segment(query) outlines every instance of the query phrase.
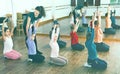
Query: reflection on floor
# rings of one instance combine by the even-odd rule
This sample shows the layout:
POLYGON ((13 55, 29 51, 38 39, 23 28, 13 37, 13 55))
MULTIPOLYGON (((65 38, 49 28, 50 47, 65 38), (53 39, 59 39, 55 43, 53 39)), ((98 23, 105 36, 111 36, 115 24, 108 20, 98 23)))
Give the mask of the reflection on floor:
MULTIPOLYGON (((22 57, 20 60, 14 60, 16 61, 4 59, 3 55, 2 54, 2 50, 3 46, 2 44, 2 40, 0 40, 0 74, 120 74, 120 62, 119 64, 120 56, 120 42, 116 42, 106 41, 107 44, 110 45, 110 51, 105 53, 98 53, 99 57, 107 61, 108 63, 108 68, 104 71, 100 71, 88 68, 86 68, 82 65, 86 62, 87 56, 87 51, 86 47, 85 50, 81 51, 75 51, 71 50, 70 43, 70 38, 66 38, 64 37, 61 39, 67 42, 67 47, 62 49, 60 49, 60 55, 65 56, 67 59, 68 57, 69 63, 66 65, 61 67, 61 66, 50 65, 48 62, 49 61, 50 49, 49 45, 48 45, 50 40, 48 36, 37 36, 37 38, 38 46, 39 50, 43 52, 43 54, 46 58, 45 62, 41 63, 42 64, 37 64, 29 62, 25 59, 27 59, 27 49, 25 45, 25 40, 24 42, 25 37, 24 36, 18 37, 20 36, 17 36, 13 38, 14 42, 14 49, 18 50, 23 56, 22 57)), ((83 44, 84 46, 85 40, 83 39, 79 39, 79 42, 83 44)))
MULTIPOLYGON (((61 20, 59 21, 60 25, 60 34, 63 35, 68 35, 69 37, 71 29, 70 28, 71 24, 70 26, 70 18, 65 18, 67 19, 61 20)), ((51 29, 51 28, 53 24, 52 22, 50 23, 49 23, 39 27, 37 31, 37 33, 42 34, 48 34, 51 29)), ((120 30, 116 30, 116 34, 114 35, 106 35, 104 33, 104 38, 111 38, 111 37, 112 36, 112 38, 116 39, 116 38, 119 39, 120 39, 120 35, 118 34, 120 34, 120 30)), ((80 37, 85 37, 87 29, 88 28, 83 27, 85 30, 85 32, 79 33, 78 33, 80 37)), ((103 17, 101 26, 103 31, 104 31, 105 27, 105 20, 103 17)), ((119 22, 120 19, 119 18, 115 21, 120 25, 120 20, 119 22)), ((90 19, 88 17, 88 23, 90 19)), ((80 24, 81 28, 82 26, 82 24, 80 24)))

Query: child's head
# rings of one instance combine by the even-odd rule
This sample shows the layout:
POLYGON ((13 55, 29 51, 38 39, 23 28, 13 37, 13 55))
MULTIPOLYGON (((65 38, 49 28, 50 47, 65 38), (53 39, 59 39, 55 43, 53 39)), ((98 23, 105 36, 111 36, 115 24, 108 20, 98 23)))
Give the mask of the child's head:
POLYGON ((113 12, 111 12, 111 16, 115 16, 115 13, 113 12))
POLYGON ((4 32, 6 36, 10 35, 10 31, 6 26, 4 29, 4 32))
POLYGON ((80 14, 77 13, 76 16, 76 18, 80 19, 80 14))
POLYGON ((71 31, 73 31, 77 26, 76 25, 72 25, 71 27, 71 31))
POLYGON ((97 19, 94 23, 95 26, 98 26, 99 22, 98 24, 98 20, 97 19))
POLYGON ((105 17, 108 17, 108 13, 107 14, 106 12, 105 17))
POLYGON ((72 25, 71 28, 71 30, 74 30, 74 25, 72 25))
POLYGON ((53 22, 54 26, 55 24, 58 28, 60 25, 57 20, 54 20, 53 22))

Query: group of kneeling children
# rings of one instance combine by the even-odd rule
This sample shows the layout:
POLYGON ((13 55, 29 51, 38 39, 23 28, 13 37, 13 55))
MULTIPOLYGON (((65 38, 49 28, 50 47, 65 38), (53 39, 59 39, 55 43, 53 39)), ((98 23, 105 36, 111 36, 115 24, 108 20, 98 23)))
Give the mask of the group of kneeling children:
MULTIPOLYGON (((103 69, 103 70, 107 68, 107 62, 103 60, 99 59, 98 54, 97 56, 97 51, 109 51, 109 46, 103 42, 103 31, 101 29, 101 12, 97 11, 96 13, 95 11, 90 22, 88 26, 86 37, 85 45, 88 51, 88 57, 87 61, 84 66, 89 67, 96 69, 103 69)), ((27 18, 26 19, 26 23, 23 24, 29 24, 31 23, 31 25, 29 25, 27 29, 25 28, 27 27, 23 27, 24 28, 26 38, 25 39, 26 45, 28 49, 28 60, 32 62, 39 63, 43 62, 45 58, 42 54, 42 52, 38 51, 37 45, 36 34, 36 30, 38 22, 39 19, 35 19, 34 13, 30 12, 32 13, 29 13, 27 18), (32 20, 28 23, 28 19, 32 20), (26 33, 27 30, 27 35, 26 33)), ((58 65, 62 65, 62 66, 67 64, 68 62, 68 60, 66 58, 59 55, 59 49, 62 48, 66 47, 66 42, 62 41, 60 38, 60 25, 57 20, 54 20, 53 22, 53 26, 50 32, 49 31, 50 42, 49 44, 51 48, 50 61, 49 63, 52 64, 58 65)), ((10 18, 8 18, 3 21, 2 32, 3 30, 2 34, 4 42, 4 48, 3 52, 4 56, 5 57, 9 59, 17 59, 21 58, 22 55, 18 52, 14 50, 13 49, 13 45, 12 36, 13 34, 8 28, 4 27, 4 23, 10 21, 10 18)), ((72 25, 71 30, 70 37, 71 35, 71 48, 74 50, 80 50, 80 51, 84 49, 85 48, 84 45, 80 44, 79 43, 77 32, 78 28, 79 28, 80 20, 80 16, 77 14, 72 14, 76 16, 77 17, 73 20, 76 22, 72 25)), ((42 6, 38 6, 40 7, 36 7, 36 10, 41 11, 39 10, 44 8, 42 6)), ((108 10, 108 13, 105 15, 109 17, 109 13, 110 14, 108 10)), ((106 21, 111 21, 108 19, 106 19, 106 21)), ((40 18, 45 15, 41 15, 40 18)), ((109 8, 107 9, 109 10, 109 8)), ((108 22, 107 24, 109 24, 108 22)))

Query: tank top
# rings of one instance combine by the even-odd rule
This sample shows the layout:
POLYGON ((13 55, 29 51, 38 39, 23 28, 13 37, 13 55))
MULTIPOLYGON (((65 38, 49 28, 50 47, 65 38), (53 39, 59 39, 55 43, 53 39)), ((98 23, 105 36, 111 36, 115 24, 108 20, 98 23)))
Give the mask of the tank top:
POLYGON ((4 54, 13 50, 12 47, 13 49, 13 42, 11 37, 10 36, 5 38, 7 39, 4 41, 4 47, 3 54, 4 54))

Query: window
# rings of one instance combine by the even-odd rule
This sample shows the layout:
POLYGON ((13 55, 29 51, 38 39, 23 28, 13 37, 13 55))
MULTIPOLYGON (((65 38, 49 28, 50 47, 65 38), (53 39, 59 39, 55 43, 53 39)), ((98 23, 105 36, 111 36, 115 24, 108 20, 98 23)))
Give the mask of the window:
POLYGON ((119 4, 120 4, 120 0, 110 0, 110 4, 116 4, 114 5, 119 4))

